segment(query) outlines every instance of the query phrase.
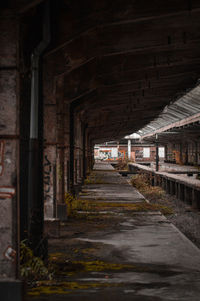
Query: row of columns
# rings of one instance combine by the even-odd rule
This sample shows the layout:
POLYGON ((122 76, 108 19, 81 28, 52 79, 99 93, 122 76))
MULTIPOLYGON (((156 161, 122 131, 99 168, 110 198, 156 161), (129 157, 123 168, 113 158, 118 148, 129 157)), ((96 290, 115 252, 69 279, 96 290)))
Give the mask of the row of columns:
POLYGON ((64 83, 62 78, 59 78, 56 82, 56 86, 54 90, 54 97, 51 96, 50 100, 47 94, 44 103, 44 183, 44 215, 46 220, 56 218, 64 219, 67 217, 67 210, 65 202, 65 194, 68 193, 76 194, 86 175, 92 164, 91 160, 92 152, 92 146, 87 129, 87 125, 81 121, 80 115, 76 112, 77 104, 70 103, 64 99, 63 92, 63 87, 64 83), (66 214, 65 218, 63 212, 66 214))

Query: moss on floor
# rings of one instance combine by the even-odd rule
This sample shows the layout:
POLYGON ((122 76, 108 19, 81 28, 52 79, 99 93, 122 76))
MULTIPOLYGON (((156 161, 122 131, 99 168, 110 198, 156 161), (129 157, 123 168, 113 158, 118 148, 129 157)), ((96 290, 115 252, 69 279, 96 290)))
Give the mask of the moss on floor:
POLYGON ((134 203, 130 203, 116 202, 118 203, 112 202, 99 202, 93 203, 93 207, 94 206, 96 210, 101 209, 107 210, 110 208, 123 208, 123 209, 135 212, 141 212, 156 211, 160 211, 164 214, 173 214, 173 209, 164 205, 158 204, 150 204, 145 201, 143 202, 134 203))
POLYGON ((50 295, 56 294, 57 295, 63 295, 72 293, 75 290, 84 290, 107 287, 118 287, 124 285, 123 283, 118 284, 120 283, 100 282, 90 282, 68 281, 57 282, 49 281, 44 281, 37 284, 40 286, 30 289, 28 293, 29 296, 50 295))

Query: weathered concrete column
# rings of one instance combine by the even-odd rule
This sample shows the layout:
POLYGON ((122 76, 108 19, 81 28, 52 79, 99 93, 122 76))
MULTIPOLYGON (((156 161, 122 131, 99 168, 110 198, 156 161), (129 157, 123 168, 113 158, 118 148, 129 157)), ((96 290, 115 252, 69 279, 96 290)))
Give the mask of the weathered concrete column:
POLYGON ((185 148, 185 160, 184 164, 186 164, 187 166, 188 162, 188 144, 186 141, 185 148))
POLYGON ((49 52, 44 57, 44 85, 43 89, 44 101, 44 160, 43 158, 44 166, 44 209, 45 219, 57 218, 61 219, 65 218, 66 208, 64 201, 65 194, 70 188, 70 143, 69 139, 70 135, 70 106, 68 102, 64 97, 64 79, 62 76, 58 76, 61 72, 65 70, 65 64, 64 66, 60 60, 64 59, 59 56, 54 56, 54 53, 49 52))
POLYGON ((18 44, 19 34, 17 17, 8 9, 5 13, 2 9, 0 13, 0 30, 1 34, 0 57, 0 138, 0 228, 0 284, 1 300, 7 301, 12 300, 21 300, 21 283, 17 281, 19 269, 19 202, 20 198, 19 183, 19 174, 20 170, 19 165, 19 90, 18 92, 19 82, 18 53, 18 44))
POLYGON ((70 126, 69 122, 70 116, 70 109, 69 104, 64 102, 64 113, 65 111, 64 120, 64 190, 65 192, 69 192, 70 186, 70 162, 69 164, 70 158, 70 126))
POLYGON ((75 125, 74 132, 74 139, 75 143, 74 156, 74 162, 75 160, 74 169, 74 181, 75 185, 77 188, 80 187, 81 184, 83 179, 82 174, 82 164, 83 146, 83 139, 82 135, 83 135, 82 127, 82 123, 79 114, 75 112, 75 117, 74 127, 75 125))
POLYGON ((86 156, 86 129, 87 127, 84 123, 83 128, 83 133, 82 137, 83 141, 83 164, 82 162, 83 166, 83 178, 86 178, 86 167, 87 169, 86 165, 87 167, 86 156))
POLYGON ((159 169, 159 154, 158 139, 158 134, 156 134, 156 171, 160 170, 159 169))
POLYGON ((70 145, 70 149, 69 166, 69 173, 70 185, 69 183, 70 189, 70 191, 73 195, 74 193, 74 164, 75 166, 74 157, 74 123, 74 108, 72 104, 71 103, 70 108, 69 123, 70 135, 69 139, 70 145))
POLYGON ((180 162, 182 165, 183 161, 183 145, 184 144, 180 143, 180 162))
POLYGON ((131 160, 131 141, 129 138, 128 143, 128 159, 131 160))
POLYGON ((199 142, 195 141, 195 164, 198 165, 198 143, 199 142))
POLYGON ((88 129, 86 129, 85 138, 85 163, 86 177, 87 175, 88 174, 90 170, 89 161, 89 136, 88 129))
POLYGON ((44 153, 43 158, 44 190, 44 219, 51 219, 56 217, 56 155, 57 151, 56 134, 56 126, 57 122, 56 109, 56 99, 51 98, 51 100, 45 97, 44 112, 44 153))
POLYGON ((66 149, 67 143, 69 147, 69 137, 68 139, 69 133, 69 108, 64 101, 63 88, 63 78, 59 77, 56 82, 56 88, 57 110, 57 123, 56 127, 57 139, 56 167, 56 183, 57 181, 56 190, 56 217, 64 222, 67 218, 67 206, 65 202, 65 194, 67 191, 67 167, 68 155, 69 149, 66 149))
POLYGON ((168 160, 168 148, 166 144, 165 147, 165 160, 168 160))
POLYGON ((57 135, 56 139, 57 143, 57 154, 56 171, 57 175, 56 179, 57 181, 56 196, 56 200, 61 203, 63 202, 64 196, 64 124, 65 113, 64 109, 63 88, 63 80, 64 79, 60 78, 57 80, 56 89, 57 109, 57 116, 56 131, 57 135))

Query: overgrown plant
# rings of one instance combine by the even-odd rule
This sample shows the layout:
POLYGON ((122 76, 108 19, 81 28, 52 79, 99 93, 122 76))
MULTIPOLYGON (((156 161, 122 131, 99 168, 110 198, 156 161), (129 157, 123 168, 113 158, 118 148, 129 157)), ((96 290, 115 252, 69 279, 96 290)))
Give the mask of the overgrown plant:
POLYGON ((70 193, 66 193, 65 196, 65 202, 67 205, 68 216, 70 217, 74 217, 77 216, 77 211, 87 211, 91 210, 93 206, 92 203, 86 200, 76 199, 78 198, 73 197, 70 193))
POLYGON ((135 175, 137 176, 133 176, 131 179, 131 184, 137 189, 141 191, 146 191, 149 187, 150 186, 146 177, 144 176, 146 175, 135 175))
POLYGON ((162 199, 165 194, 164 190, 158 186, 151 186, 148 182, 147 177, 146 179, 145 175, 136 175, 131 178, 131 181, 132 185, 145 195, 145 196, 148 200, 155 199, 162 199))
POLYGON ((50 271, 50 267, 46 267, 43 260, 41 258, 34 256, 33 252, 27 244, 27 240, 23 240, 20 244, 20 273, 22 278, 29 281, 35 281, 39 280, 52 279, 53 273, 54 272, 50 271))
POLYGON ((67 215, 70 216, 72 215, 72 204, 75 200, 75 198, 70 193, 66 193, 65 196, 65 202, 67 206, 67 215))
POLYGON ((161 187, 157 186, 151 186, 148 181, 147 177, 145 175, 139 174, 140 175, 133 176, 131 179, 131 184, 143 194, 148 201, 150 201, 150 203, 154 203, 153 205, 158 207, 157 209, 161 211, 164 215, 173 214, 173 209, 167 206, 166 205, 166 195, 164 191, 161 187))
POLYGON ((117 164, 115 165, 115 169, 118 170, 123 170, 128 171, 128 164, 130 161, 126 158, 127 159, 122 159, 118 160, 117 164))

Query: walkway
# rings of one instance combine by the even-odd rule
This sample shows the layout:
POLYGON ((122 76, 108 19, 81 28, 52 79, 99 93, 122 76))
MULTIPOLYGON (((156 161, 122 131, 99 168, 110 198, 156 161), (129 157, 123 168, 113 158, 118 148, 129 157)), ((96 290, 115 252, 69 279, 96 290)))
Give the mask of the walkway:
POLYGON ((42 283, 31 291, 32 295, 25 300, 42 301, 46 300, 55 301, 73 300, 84 301, 108 301, 118 301, 135 300, 140 301, 179 300, 195 301, 200 300, 200 251, 182 234, 157 211, 153 211, 144 201, 143 196, 127 183, 126 179, 115 172, 110 164, 104 163, 95 164, 94 170, 87 184, 83 187, 80 198, 87 201, 82 202, 82 210, 78 210, 75 217, 68 220, 61 228, 61 238, 49 239, 49 247, 50 257, 56 271, 56 280, 42 283))

